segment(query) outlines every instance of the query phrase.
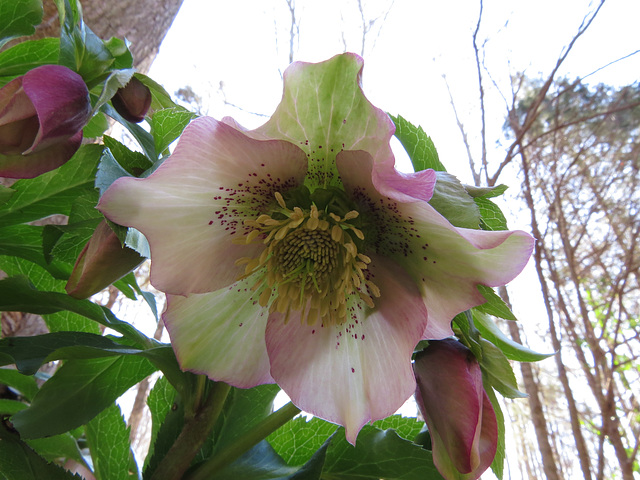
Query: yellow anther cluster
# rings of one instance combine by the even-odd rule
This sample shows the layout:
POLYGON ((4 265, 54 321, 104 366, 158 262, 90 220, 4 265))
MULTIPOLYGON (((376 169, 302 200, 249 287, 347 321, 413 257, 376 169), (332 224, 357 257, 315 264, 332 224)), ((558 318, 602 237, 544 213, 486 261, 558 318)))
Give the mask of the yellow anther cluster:
POLYGON ((259 305, 284 314, 286 324, 292 311, 299 311, 302 320, 311 325, 319 320, 324 324, 341 324, 347 321, 347 301, 350 295, 357 295, 370 307, 374 307, 373 297, 380 297, 380 292, 377 286, 365 277, 364 272, 371 261, 369 257, 359 252, 351 234, 364 241, 363 232, 349 223, 358 216, 358 211, 350 211, 343 216, 322 212, 313 204, 307 212, 296 206, 292 211, 287 207, 281 195, 276 193, 276 199, 280 207, 278 211, 282 219, 277 219, 270 215, 263 214, 254 219, 245 221, 245 225, 252 228, 242 241, 247 244, 256 241, 262 241, 266 247, 258 258, 240 258, 235 264, 246 266, 241 279, 261 270, 265 273, 254 286, 253 290, 260 290, 259 305))

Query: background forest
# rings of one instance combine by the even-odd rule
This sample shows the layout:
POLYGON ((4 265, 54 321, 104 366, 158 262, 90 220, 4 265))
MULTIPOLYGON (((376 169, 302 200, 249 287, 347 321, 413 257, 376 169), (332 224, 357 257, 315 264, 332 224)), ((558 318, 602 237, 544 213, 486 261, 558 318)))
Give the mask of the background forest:
MULTIPOLYGON (((538 351, 557 353, 542 362, 517 364, 518 383, 528 398, 503 400, 508 421, 506 479, 640 479, 640 250, 637 243, 640 232, 640 41, 633 21, 640 13, 635 1, 572 2, 564 11, 553 2, 540 2, 534 15, 523 2, 468 2, 464 12, 455 12, 439 3, 398 0, 327 2, 321 15, 312 0, 285 0, 234 2, 200 2, 193 0, 151 1, 115 0, 106 4, 100 0, 83 0, 85 22, 101 37, 126 36, 140 72, 148 73, 193 112, 218 118, 231 114, 247 128, 262 122, 279 100, 283 68, 294 60, 313 61, 344 51, 354 51, 365 58, 365 93, 380 107, 421 127, 434 141, 441 157, 457 165, 449 171, 477 187, 511 186, 500 205, 508 215, 499 222, 531 232, 538 242, 526 278, 498 291, 511 307, 519 321, 502 320, 499 326, 514 340, 538 351), (245 97, 243 81, 255 86, 245 97), (270 50, 270 58, 262 59, 261 49, 270 50), (180 50, 190 51, 176 64, 180 50), (208 20, 210 31, 200 25, 208 20)), ((143 456, 149 443, 147 397, 155 376, 139 383, 123 404, 136 454, 143 456)), ((145 325, 141 307, 112 287, 96 299, 161 340, 163 325, 145 325)), ((25 336, 47 331, 37 315, 2 312, 2 337, 25 336)), ((54 2, 45 2, 45 25, 56 25, 54 2)), ((140 282, 150 288, 146 263, 136 272, 140 282)))

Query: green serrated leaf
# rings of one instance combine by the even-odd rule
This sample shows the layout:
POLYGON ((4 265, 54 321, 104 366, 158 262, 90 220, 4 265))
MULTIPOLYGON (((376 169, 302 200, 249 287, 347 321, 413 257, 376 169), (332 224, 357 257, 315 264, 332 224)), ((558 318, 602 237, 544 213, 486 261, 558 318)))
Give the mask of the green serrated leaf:
POLYGON ((510 398, 523 398, 528 396, 518 390, 516 378, 510 363, 502 351, 488 340, 481 338, 480 340, 482 347, 482 358, 479 359, 480 366, 486 379, 493 388, 504 396, 510 398))
POLYGON ((135 75, 143 84, 149 88, 152 98, 149 113, 151 116, 156 111, 178 107, 178 105, 174 103, 168 92, 159 84, 147 76, 139 73, 135 75))
POLYGON ((95 178, 95 187, 99 189, 100 195, 103 195, 104 193, 113 182, 119 178, 125 176, 133 176, 123 168, 114 157, 109 148, 105 148, 101 156, 96 177, 95 178))
POLYGON ((299 466, 304 464, 311 459, 313 455, 338 428, 336 425, 315 417, 308 421, 304 416, 300 416, 287 423, 270 435, 267 439, 274 449, 284 460, 288 465, 299 466))
POLYGON ((70 359, 43 385, 29 408, 14 415, 11 419, 14 426, 20 433, 22 438, 38 438, 63 433, 85 424, 106 408, 128 389, 156 370, 147 359, 136 356, 120 356, 78 360, 70 359))
POLYGON ((474 229, 478 229, 480 225, 480 213, 476 204, 473 198, 471 198, 461 183, 455 176, 445 172, 437 171, 437 180, 433 194, 429 204, 432 206, 451 223, 457 227, 474 229))
POLYGON ((1 206, 8 201, 15 192, 16 191, 11 188, 7 187, 3 185, 0 185, 0 206, 1 206))
POLYGON ((155 435, 152 434, 152 441, 149 452, 145 461, 143 476, 143 480, 149 480, 163 459, 178 437, 184 425, 184 406, 180 396, 176 392, 168 381, 165 386, 161 384, 161 390, 157 396, 148 403, 152 414, 153 427, 155 431, 155 435))
POLYGON ((440 162, 437 151, 433 142, 420 126, 415 126, 399 115, 396 117, 390 116, 396 127, 395 135, 399 140, 405 149, 413 165, 415 171, 420 171, 431 168, 437 171, 446 171, 444 165, 440 162))
POLYGON ((126 170, 130 175, 139 176, 144 172, 153 166, 152 162, 143 154, 137 151, 133 151, 120 142, 111 137, 105 136, 104 138, 104 142, 113 156, 116 160, 120 167, 126 170))
POLYGON ((86 434, 93 462, 94 470, 97 480, 126 479, 130 474, 135 472, 130 472, 131 459, 132 455, 129 439, 130 430, 126 425, 119 407, 113 403, 89 422, 86 427, 86 434))
POLYGON ((0 207, 0 227, 33 221, 55 214, 69 215, 73 203, 77 197, 92 190, 98 162, 104 147, 100 145, 83 145, 67 163, 55 170, 31 179, 19 180, 11 186, 16 191, 7 202, 0 207))
POLYGON ((43 242, 43 233, 46 227, 30 225, 12 225, 0 229, 0 255, 4 255, 16 257, 27 260, 34 263, 51 274, 54 278, 61 279, 66 279, 70 273, 73 265, 68 263, 52 262, 51 259, 46 257, 43 242))
POLYGON ((68 331, 70 332, 58 332, 28 337, 8 337, 0 340, 0 365, 15 364, 20 373, 26 375, 33 375, 45 363, 56 360, 71 359, 83 359, 100 358, 110 356, 133 355, 144 355, 145 351, 133 348, 116 342, 109 337, 82 332, 68 331))
POLYGON ((155 141, 155 152, 164 152, 172 142, 178 138, 184 129, 196 115, 182 107, 174 107, 156 111, 153 115, 151 121, 151 131, 155 141))
POLYGON ((38 391, 38 388, 34 378, 23 374, 16 370, 4 368, 0 368, 0 383, 8 386, 18 391, 27 401, 31 401, 38 391))
POLYGON ((113 37, 103 43, 114 58, 113 69, 128 69, 133 67, 133 57, 125 41, 119 38, 113 37))
POLYGON ((140 145, 145 155, 153 162, 157 161, 158 156, 155 149, 155 144, 153 136, 148 132, 135 123, 129 122, 122 117, 111 105, 106 104, 101 107, 101 109, 104 113, 120 123, 127 129, 140 145))
POLYGON ((522 362, 524 361, 529 362, 540 361, 553 355, 556 353, 538 353, 514 341, 505 335, 492 320, 489 316, 475 310, 473 316, 475 325, 483 337, 498 347, 505 355, 508 359, 522 362))
POLYGON ((133 249, 137 252, 143 257, 150 258, 150 247, 148 241, 143 233, 132 227, 127 229, 127 234, 125 240, 125 245, 133 249))
POLYGON ((491 187, 479 187, 465 184, 464 187, 467 191, 470 196, 474 198, 491 198, 499 196, 503 194, 509 188, 503 184, 497 186, 491 187))
POLYGON ((262 441, 231 464, 222 469, 220 472, 216 472, 211 478, 213 480, 234 480, 242 478, 256 480, 293 480, 297 478, 301 478, 308 479, 319 478, 319 474, 315 477, 301 477, 295 476, 299 468, 288 466, 277 454, 267 441, 262 441))
POLYGON ((401 437, 408 440, 413 440, 423 428, 424 422, 414 417, 404 417, 401 415, 393 415, 383 419, 379 420, 373 423, 373 426, 381 430, 393 429, 401 437))
POLYGON ((481 217, 481 228, 484 230, 496 231, 508 229, 506 219, 500 208, 493 202, 485 198, 473 198, 479 210, 481 217))
POLYGON ((233 388, 230 392, 215 429, 215 446, 212 454, 222 449, 234 440, 250 431, 254 426, 272 413, 273 401, 280 389, 277 385, 270 384, 258 386, 250 389, 243 389, 233 388))
POLYGON ((480 341, 481 339, 480 331, 476 327, 470 309, 455 316, 452 323, 460 330, 456 334, 460 337, 459 339, 463 344, 469 348, 477 359, 482 359, 482 349, 480 341))
POLYGON ((165 419, 167 415, 172 409, 177 410, 177 404, 174 404, 177 392, 163 375, 156 382, 154 386, 151 390, 147 398, 147 403, 151 416, 151 431, 149 451, 145 460, 145 470, 154 453, 155 446, 161 426, 165 423, 165 419))
POLYGON ((129 324, 120 320, 108 309, 100 306, 88 300, 78 300, 61 293, 56 292, 38 291, 25 277, 10 277, 0 281, 0 311, 21 311, 43 315, 66 310, 80 315, 113 329, 133 341, 145 345, 149 345, 149 339, 142 334, 129 324))
MULTIPOLYGON (((13 78, 24 74, 36 67, 47 64, 57 64, 59 48, 59 38, 44 38, 42 39, 25 41, 14 46, 0 53, 0 86, 2 86, 13 78)), ((5 4, 9 2, 2 2, 5 4)))
POLYGON ((382 431, 372 426, 365 425, 358 436, 355 447, 347 442, 341 429, 336 434, 327 452, 323 473, 323 477, 341 479, 378 479, 382 478, 392 480, 443 480, 434 465, 431 452, 411 442, 401 438, 392 430, 382 431))
POLYGON ((487 301, 487 302, 474 308, 474 309, 483 313, 492 315, 509 320, 516 321, 517 319, 511 311, 507 304, 495 292, 492 288, 482 285, 478 285, 477 288, 487 301))
POLYGON ((92 117, 87 125, 83 129, 83 136, 86 138, 96 138, 101 137, 104 133, 109 127, 109 124, 107 119, 103 112, 99 112, 92 117))
POLYGON ((19 435, 14 432, 8 430, 4 423, 0 421, 0 471, 6 480, 81 480, 80 476, 74 475, 55 464, 47 462, 46 460, 38 455, 26 444, 20 439, 19 435))
POLYGON ((83 20, 81 7, 75 1, 63 0, 56 0, 61 25, 60 40, 60 50, 59 63, 79 73, 91 89, 99 78, 114 64, 114 57, 101 39, 93 33, 83 20))
POLYGON ((102 84, 102 89, 98 98, 93 107, 92 113, 94 114, 99 110, 101 106, 109 102, 119 89, 125 86, 130 80, 132 78, 135 71, 132 67, 127 69, 110 71, 102 84))
POLYGON ((22 36, 32 35, 35 31, 35 26, 41 23, 43 15, 43 8, 41 0, 13 0, 9 2, 6 1, 0 2, 0 48, 10 40, 22 36))
POLYGON ((26 440, 26 443, 45 459, 49 461, 53 461, 63 459, 72 459, 81 464, 87 465, 80 451, 75 437, 70 433, 62 434, 45 438, 26 440))
MULTIPOLYGON (((0 269, 10 276, 23 277, 21 281, 24 287, 29 286, 30 290, 34 286, 39 289, 49 291, 64 292, 65 281, 58 280, 52 276, 49 272, 36 264, 20 258, 8 256, 0 256, 0 269)), ((68 311, 58 311, 55 313, 47 314, 43 314, 43 318, 50 332, 65 331, 71 330, 96 333, 100 330, 95 322, 79 314, 68 311)), ((17 285, 10 286, 7 284, 0 287, 0 291, 8 292, 13 290, 17 285)), ((8 303, 11 298, 4 298, 0 292, 0 305, 5 299, 8 303)), ((31 313, 40 313, 27 310, 22 310, 31 313)))
POLYGON ((27 408, 29 406, 21 401, 3 398, 0 398, 0 415, 4 416, 5 415, 12 415, 27 408))

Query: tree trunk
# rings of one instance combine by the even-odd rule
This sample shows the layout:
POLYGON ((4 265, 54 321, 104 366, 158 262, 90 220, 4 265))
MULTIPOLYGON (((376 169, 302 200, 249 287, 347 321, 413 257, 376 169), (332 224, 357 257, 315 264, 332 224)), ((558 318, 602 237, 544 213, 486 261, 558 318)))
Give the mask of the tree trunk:
MULTIPOLYGON (((533 374, 533 370, 531 364, 526 362, 520 362, 520 367, 531 413, 531 420, 533 424, 539 449, 542 459, 544 472, 547 480, 561 480, 558 470, 553 450, 549 441, 550 437, 544 412, 540 398, 540 391, 533 374)), ((519 328, 516 322, 509 321, 508 324, 510 334, 513 340, 518 343, 522 344, 519 328)), ((507 305, 510 305, 507 289, 504 286, 499 288, 500 295, 507 305)))
MULTIPOLYGON (((83 8, 84 21, 95 34, 104 39, 112 37, 126 38, 131 43, 130 47, 134 60, 134 64, 138 71, 144 73, 148 71, 159 50, 160 45, 179 10, 183 0, 80 0, 83 8)), ((36 31, 36 37, 59 36, 59 25, 57 9, 53 0, 44 0, 44 16, 43 21, 36 31)))

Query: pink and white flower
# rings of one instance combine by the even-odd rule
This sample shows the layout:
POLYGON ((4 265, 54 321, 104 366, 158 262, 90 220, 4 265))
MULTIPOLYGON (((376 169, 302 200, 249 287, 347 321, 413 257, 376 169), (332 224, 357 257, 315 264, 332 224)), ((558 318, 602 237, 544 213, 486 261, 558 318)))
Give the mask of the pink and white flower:
POLYGON ((450 321, 456 313, 485 302, 476 285, 498 286, 507 283, 521 271, 531 254, 533 239, 524 232, 485 232, 455 228, 429 205, 436 179, 432 170, 411 174, 397 173, 389 144, 395 128, 387 115, 367 101, 359 86, 363 59, 346 53, 319 64, 294 63, 286 72, 283 100, 270 120, 257 130, 245 131, 231 120, 197 119, 186 128, 172 156, 147 179, 120 178, 106 191, 98 207, 111 221, 139 229, 149 240, 152 260, 151 283, 169 295, 164 317, 181 367, 242 388, 276 381, 299 408, 345 427, 347 439, 353 444, 363 424, 393 414, 414 392, 416 386, 411 363, 412 350, 421 338, 442 338, 451 334, 450 321))

